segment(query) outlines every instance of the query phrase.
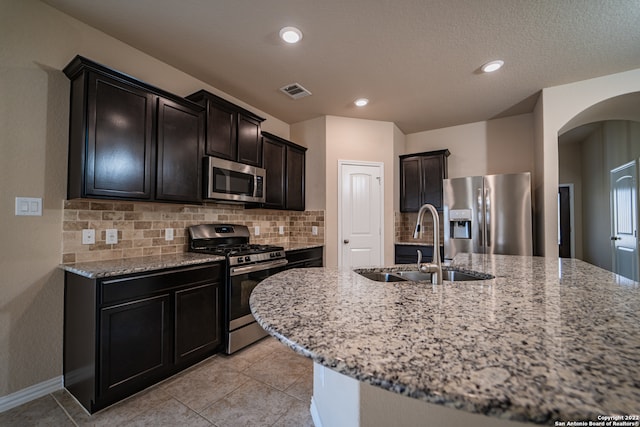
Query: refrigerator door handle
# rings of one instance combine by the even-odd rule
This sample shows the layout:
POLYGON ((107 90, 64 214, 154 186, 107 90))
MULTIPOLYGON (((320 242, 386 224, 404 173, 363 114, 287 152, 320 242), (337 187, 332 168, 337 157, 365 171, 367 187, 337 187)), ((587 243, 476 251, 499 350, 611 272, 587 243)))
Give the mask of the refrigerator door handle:
POLYGON ((485 230, 483 217, 484 215, 484 207, 483 188, 477 188, 477 205, 478 203, 477 220, 478 224, 477 227, 479 239, 479 246, 482 247, 484 246, 484 234, 485 230))
MULTIPOLYGON (((486 244, 486 248, 490 248, 492 244, 491 241, 491 194, 490 188, 485 188, 485 201, 484 205, 485 211, 485 228, 486 238, 485 236, 486 244)), ((487 251, 490 252, 492 251, 487 251)))

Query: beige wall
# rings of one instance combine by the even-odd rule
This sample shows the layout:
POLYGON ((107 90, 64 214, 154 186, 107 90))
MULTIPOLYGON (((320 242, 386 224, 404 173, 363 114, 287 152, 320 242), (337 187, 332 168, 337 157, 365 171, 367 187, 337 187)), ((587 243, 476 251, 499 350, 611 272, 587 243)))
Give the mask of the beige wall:
POLYGON ((394 144, 395 127, 394 123, 332 116, 326 116, 326 200, 325 221, 326 233, 325 260, 327 266, 337 266, 339 257, 338 242, 338 160, 347 160, 379 162, 384 163, 384 264, 393 263, 394 249, 394 165, 396 161, 394 157, 394 144))
POLYGON ((400 167, 399 156, 405 153, 407 136, 396 126, 394 126, 394 150, 393 154, 394 178, 393 188, 394 190, 394 212, 398 215, 400 208, 400 167))
POLYGON ((326 166, 326 117, 323 116, 318 118, 298 123, 291 125, 291 140, 303 146, 307 147, 306 157, 305 186, 305 205, 307 210, 324 210, 326 202, 325 198, 326 182, 325 178, 326 166))
POLYGON ((536 117, 535 134, 535 176, 536 226, 538 238, 538 252, 542 255, 555 257, 558 253, 557 240, 558 219, 557 214, 557 193, 559 181, 558 170, 558 136, 572 119, 588 108, 610 98, 626 94, 640 91, 640 69, 629 71, 559 86, 544 89, 534 111, 536 117))
POLYGON ((326 230, 325 262, 327 266, 337 266, 339 254, 338 239, 339 226, 338 221, 338 160, 379 162, 384 164, 384 191, 385 195, 384 206, 384 264, 394 263, 394 213, 399 207, 398 195, 395 189, 399 187, 399 165, 398 156, 404 152, 405 136, 394 123, 329 116, 322 117, 291 125, 291 139, 309 148, 307 155, 307 174, 306 202, 308 209, 325 210, 326 230))
POLYGON ((61 239, 63 204, 66 192, 66 176, 69 98, 69 83, 61 70, 77 53, 179 95, 185 95, 202 88, 221 95, 267 118, 262 129, 289 138, 289 125, 240 102, 189 76, 63 14, 36 0, 0 0, 0 140, 0 222, 4 228, 0 250, 0 397, 61 375, 62 369, 63 275, 56 267, 61 261, 61 239), (14 217, 14 200, 15 196, 43 197, 43 217, 14 217))
POLYGON ((416 133, 407 135, 406 142, 405 154, 443 149, 448 149, 451 153, 448 159, 448 176, 451 178, 491 174, 527 172, 533 172, 533 117, 531 113, 517 116, 416 133))

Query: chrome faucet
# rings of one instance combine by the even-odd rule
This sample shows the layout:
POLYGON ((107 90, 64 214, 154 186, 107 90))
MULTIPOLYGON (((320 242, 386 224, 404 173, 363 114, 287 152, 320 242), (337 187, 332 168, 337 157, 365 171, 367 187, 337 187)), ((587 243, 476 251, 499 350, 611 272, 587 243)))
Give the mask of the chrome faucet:
POLYGON ((421 225, 425 211, 429 210, 433 219, 433 258, 431 263, 422 263, 422 255, 420 251, 418 251, 418 270, 424 273, 432 273, 431 280, 432 284, 442 285, 442 268, 440 254, 439 234, 440 230, 439 221, 439 217, 436 208, 431 204, 424 204, 420 208, 414 233, 414 240, 419 237, 421 230, 421 225))

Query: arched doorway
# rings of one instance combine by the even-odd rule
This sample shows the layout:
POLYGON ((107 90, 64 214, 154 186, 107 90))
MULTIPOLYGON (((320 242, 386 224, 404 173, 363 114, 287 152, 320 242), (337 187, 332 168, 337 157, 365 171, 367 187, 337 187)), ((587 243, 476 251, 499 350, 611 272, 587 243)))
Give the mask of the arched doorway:
MULTIPOLYGON (((558 137, 558 178, 560 186, 571 184, 573 191, 573 203, 571 235, 573 246, 572 254, 577 258, 638 281, 638 240, 637 235, 638 213, 638 166, 640 158, 640 91, 608 99, 589 107, 569 121, 561 130, 558 137)), ((563 237, 563 222, 559 219, 559 234, 563 237)), ((562 214, 562 203, 558 213, 562 214)))
POLYGON ((543 89, 534 111, 534 146, 535 166, 534 175, 536 246, 536 254, 551 257, 558 257, 558 188, 559 184, 558 173, 558 135, 564 131, 586 122, 576 123, 576 118, 583 118, 583 112, 600 103, 613 98, 640 92, 640 68, 625 72, 543 89))

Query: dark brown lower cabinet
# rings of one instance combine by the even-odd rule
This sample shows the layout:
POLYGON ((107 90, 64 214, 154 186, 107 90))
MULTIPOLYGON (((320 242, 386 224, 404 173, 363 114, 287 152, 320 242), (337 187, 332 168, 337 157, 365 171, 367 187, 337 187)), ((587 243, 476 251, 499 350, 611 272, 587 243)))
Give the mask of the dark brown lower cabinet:
POLYGON ((91 279, 66 271, 65 290, 64 360, 64 387, 91 413, 103 408, 143 389, 217 352, 221 343, 221 314, 220 307, 223 278, 223 268, 220 263, 192 267, 158 271, 138 275, 91 279))
POLYGON ((161 295, 101 309, 100 314, 100 361, 99 365, 100 379, 100 396, 107 399, 124 394, 138 383, 146 382, 155 378, 161 378, 163 374, 169 371, 171 364, 170 346, 166 345, 171 338, 170 317, 170 294, 161 295))
MULTIPOLYGON (((417 251, 419 250, 422 252, 423 262, 431 262, 433 257, 433 245, 427 245, 420 246, 416 245, 409 245, 395 244, 395 264, 408 264, 417 263, 417 257, 418 259, 417 251)), ((441 259, 444 259, 444 247, 440 247, 441 259)))
POLYGON ((217 309, 220 299, 219 293, 220 289, 218 283, 192 287, 175 292, 175 351, 174 358, 176 365, 190 365, 192 361, 200 360, 199 356, 221 341, 219 313, 217 309), (203 328, 202 325, 213 325, 209 328, 203 328))
POLYGON ((294 250, 286 251, 285 255, 288 262, 286 269, 300 268, 319 267, 323 267, 323 247, 306 248, 294 250))

